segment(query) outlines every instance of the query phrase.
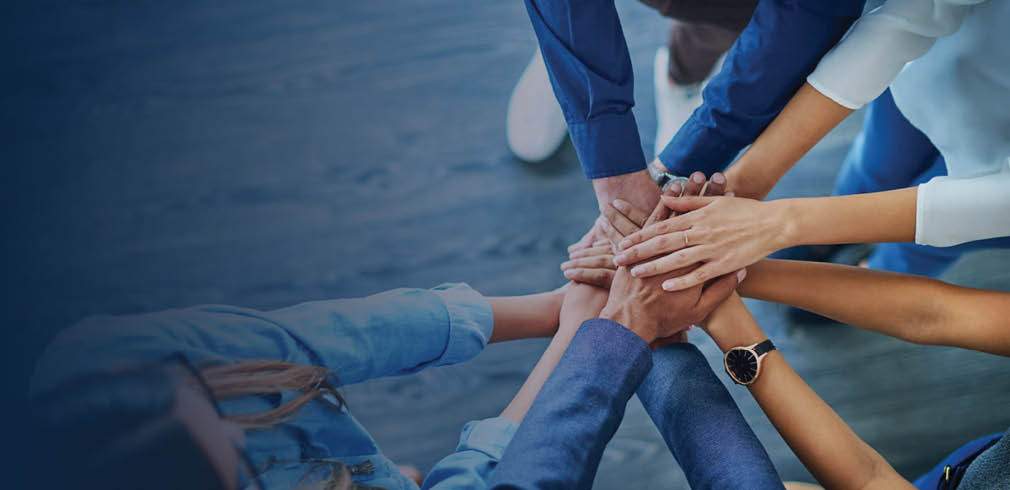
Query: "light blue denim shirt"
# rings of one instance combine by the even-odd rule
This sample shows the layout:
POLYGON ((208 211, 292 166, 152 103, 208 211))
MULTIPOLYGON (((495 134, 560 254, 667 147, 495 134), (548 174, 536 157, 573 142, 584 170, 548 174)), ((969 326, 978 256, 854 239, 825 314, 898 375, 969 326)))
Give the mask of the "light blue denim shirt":
MULTIPOLYGON (((245 359, 267 358, 327 367, 346 385, 386 376, 414 373, 428 367, 458 363, 474 357, 485 347, 493 330, 493 315, 487 300, 465 284, 450 284, 430 289, 398 289, 363 298, 311 302, 267 312, 230 306, 208 305, 140 315, 92 317, 60 333, 42 355, 32 381, 32 393, 40 393, 78 376, 132 363, 157 361, 173 353, 181 353, 194 362, 213 360, 229 362, 245 359)), ((312 402, 293 419, 266 430, 248 431, 246 449, 258 467, 272 461, 320 458, 343 462, 354 469, 354 478, 357 483, 391 489, 418 489, 416 484, 402 476, 365 429, 346 410, 339 413, 323 403, 312 402)), ((466 424, 457 451, 436 465, 428 475, 424 488, 482 488, 515 430, 515 424, 505 419, 495 418, 466 424)), ((291 488, 318 473, 309 462, 275 463, 261 475, 268 488, 291 488)), ((278 397, 247 397, 221 402, 225 413, 263 412, 295 397, 289 392, 278 397)))

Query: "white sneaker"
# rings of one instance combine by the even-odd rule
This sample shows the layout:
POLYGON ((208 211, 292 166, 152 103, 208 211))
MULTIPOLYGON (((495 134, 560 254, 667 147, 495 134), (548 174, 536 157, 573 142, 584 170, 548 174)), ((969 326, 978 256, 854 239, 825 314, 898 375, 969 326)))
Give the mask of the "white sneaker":
POLYGON ((506 134, 509 149, 518 158, 527 162, 538 163, 547 159, 557 151, 566 139, 567 127, 562 110, 555 97, 541 53, 538 49, 523 73, 512 93, 507 111, 506 134))
MULTIPOLYGON (((680 128, 702 102, 702 91, 709 78, 697 84, 685 85, 679 85, 672 82, 669 77, 669 52, 666 46, 657 49, 654 62, 654 83, 655 105, 657 113, 657 132, 654 144, 654 153, 657 157, 672 139, 680 128)), ((721 65, 721 59, 712 72, 717 74, 721 65)))

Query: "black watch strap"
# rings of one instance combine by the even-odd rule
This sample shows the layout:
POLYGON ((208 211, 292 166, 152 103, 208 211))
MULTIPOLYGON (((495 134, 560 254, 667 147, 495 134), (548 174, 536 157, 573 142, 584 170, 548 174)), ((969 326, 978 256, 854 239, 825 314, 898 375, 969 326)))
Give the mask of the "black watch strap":
POLYGON ((776 347, 770 339, 766 339, 766 340, 754 346, 754 351, 759 357, 771 351, 776 350, 776 347))

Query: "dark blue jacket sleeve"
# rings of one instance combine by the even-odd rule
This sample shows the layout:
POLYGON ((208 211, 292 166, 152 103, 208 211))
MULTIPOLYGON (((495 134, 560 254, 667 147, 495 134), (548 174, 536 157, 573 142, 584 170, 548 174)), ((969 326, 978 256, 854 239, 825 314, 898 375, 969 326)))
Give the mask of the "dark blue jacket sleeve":
POLYGON ((703 355, 692 343, 678 343, 653 352, 653 368, 636 393, 661 433, 667 445, 685 473, 691 488, 718 490, 722 489, 783 490, 783 484, 765 450, 738 409, 730 394, 712 371, 703 355))
POLYGON ((697 109, 659 156, 664 165, 675 174, 686 175, 699 170, 707 174, 723 170, 745 146, 750 144, 778 114, 803 83, 822 57, 839 41, 854 20, 860 16, 866 0, 761 0, 751 20, 727 55, 721 71, 709 82, 703 92, 704 103, 697 109))
POLYGON ((613 0, 524 0, 537 36, 554 91, 565 116, 572 141, 586 175, 592 179, 606 177, 643 170, 646 164, 637 126, 631 110, 634 104, 632 64, 624 36, 613 0))
POLYGON ((640 337, 616 323, 601 319, 591 319, 583 323, 527 413, 489 481, 491 489, 587 489, 591 486, 604 449, 620 424, 628 401, 651 368, 651 353, 648 346, 640 337))

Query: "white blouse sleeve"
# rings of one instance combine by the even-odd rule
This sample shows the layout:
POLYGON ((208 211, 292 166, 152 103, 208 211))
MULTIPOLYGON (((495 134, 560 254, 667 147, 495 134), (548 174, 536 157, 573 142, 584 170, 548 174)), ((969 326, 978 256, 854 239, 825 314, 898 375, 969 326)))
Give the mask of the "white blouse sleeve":
POLYGON ((887 0, 883 5, 865 14, 855 22, 844 38, 826 55, 806 80, 814 88, 840 105, 852 109, 857 109, 880 95, 897 76, 905 64, 924 55, 938 38, 953 34, 972 5, 985 0, 887 0))
POLYGON ((936 177, 918 187, 917 199, 915 240, 917 244, 943 247, 983 239, 1010 236, 1010 157, 999 171, 969 178, 936 177))

